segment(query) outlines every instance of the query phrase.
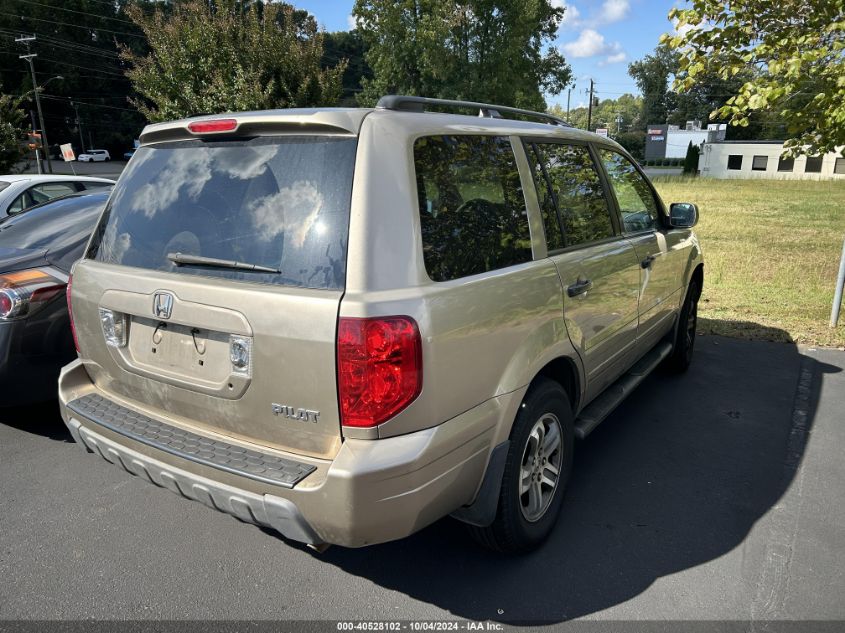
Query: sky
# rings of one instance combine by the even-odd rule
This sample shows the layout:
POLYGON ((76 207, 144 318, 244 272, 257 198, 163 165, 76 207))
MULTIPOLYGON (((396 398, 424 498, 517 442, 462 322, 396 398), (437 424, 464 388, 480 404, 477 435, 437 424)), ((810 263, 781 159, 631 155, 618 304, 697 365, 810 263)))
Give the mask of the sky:
MULTIPOLYGON (((666 17, 670 9, 680 2, 669 0, 552 0, 553 5, 566 7, 566 13, 553 46, 560 48, 572 69, 575 85, 571 87, 570 102, 572 108, 586 106, 590 77, 595 81, 596 93, 600 99, 615 98, 625 93, 639 94, 637 87, 627 73, 628 64, 653 51, 662 33, 672 31, 672 25, 666 17)), ((312 13, 327 31, 347 30, 353 27, 351 15, 353 0, 294 0, 293 4, 312 13)), ((557 103, 566 108, 567 92, 556 96, 546 95, 549 105, 557 103)))

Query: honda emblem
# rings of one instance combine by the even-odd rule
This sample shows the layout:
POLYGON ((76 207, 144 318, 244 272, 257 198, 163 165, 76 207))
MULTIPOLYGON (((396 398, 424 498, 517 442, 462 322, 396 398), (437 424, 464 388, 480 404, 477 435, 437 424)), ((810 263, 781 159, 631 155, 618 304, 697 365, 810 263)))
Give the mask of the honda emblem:
POLYGON ((171 316, 174 298, 172 294, 164 292, 158 292, 154 294, 153 311, 154 316, 161 319, 169 319, 171 316))

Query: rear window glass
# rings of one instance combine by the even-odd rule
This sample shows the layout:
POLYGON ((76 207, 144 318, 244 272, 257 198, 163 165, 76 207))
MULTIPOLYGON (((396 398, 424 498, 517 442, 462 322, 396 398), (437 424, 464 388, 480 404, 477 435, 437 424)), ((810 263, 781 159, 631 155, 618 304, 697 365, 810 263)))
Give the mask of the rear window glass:
POLYGON ((435 281, 445 281, 526 262, 532 259, 531 243, 524 196, 511 144, 507 137, 478 136, 434 136, 420 138, 415 142, 414 153, 422 234, 424 260, 428 274, 435 281))
POLYGON ((139 148, 120 179, 101 222, 89 255, 99 261, 154 270, 255 282, 323 289, 339 289, 344 287, 352 179, 357 139, 330 137, 260 137, 248 140, 208 142, 197 140, 174 142, 139 148), (177 254, 245 263, 281 272, 259 272, 193 264, 176 265, 169 256, 177 254))
POLYGON ((10 184, 9 182, 4 181, 0 181, 0 191, 1 191, 7 188, 10 184))

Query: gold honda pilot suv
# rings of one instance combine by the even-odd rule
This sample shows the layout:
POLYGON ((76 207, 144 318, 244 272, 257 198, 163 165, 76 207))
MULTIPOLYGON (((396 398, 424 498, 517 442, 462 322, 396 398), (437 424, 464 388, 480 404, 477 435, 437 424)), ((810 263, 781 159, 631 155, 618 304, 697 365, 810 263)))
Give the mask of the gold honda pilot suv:
POLYGON ((207 116, 149 126, 114 190, 82 260, 75 265, 67 293, 80 357, 62 370, 59 387, 63 419, 80 446, 164 488, 321 550, 330 543, 356 547, 402 538, 449 514, 468 524, 479 542, 502 551, 525 551, 540 544, 558 520, 577 438, 586 437, 658 364, 681 372, 691 363, 703 274, 702 254, 692 229, 699 215, 694 204, 665 206, 637 163, 614 141, 576 129, 550 115, 485 104, 389 95, 373 109, 284 110, 207 116))

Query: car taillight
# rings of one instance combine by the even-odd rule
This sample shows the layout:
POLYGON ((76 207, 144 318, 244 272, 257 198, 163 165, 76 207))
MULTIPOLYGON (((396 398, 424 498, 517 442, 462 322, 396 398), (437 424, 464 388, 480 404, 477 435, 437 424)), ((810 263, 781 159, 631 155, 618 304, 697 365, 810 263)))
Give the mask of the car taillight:
POLYGON ((233 119, 215 119, 217 120, 201 121, 192 122, 188 124, 189 131, 195 134, 217 133, 234 131, 237 127, 237 120, 233 119))
POLYGON ((60 279, 61 273, 50 274, 49 269, 29 269, 10 273, 0 274, 0 321, 23 318, 35 312, 65 289, 65 282, 60 279))
POLYGON ((422 388, 422 359, 421 338, 416 322, 406 315, 374 318, 340 318, 337 339, 338 385, 341 419, 343 425, 353 427, 374 427, 400 412, 418 396, 422 388))
POLYGON ((72 306, 72 299, 71 295, 72 291, 72 274, 68 279, 66 290, 66 297, 68 309, 69 320, 72 336, 77 353, 80 352, 77 335, 74 322, 72 306))

